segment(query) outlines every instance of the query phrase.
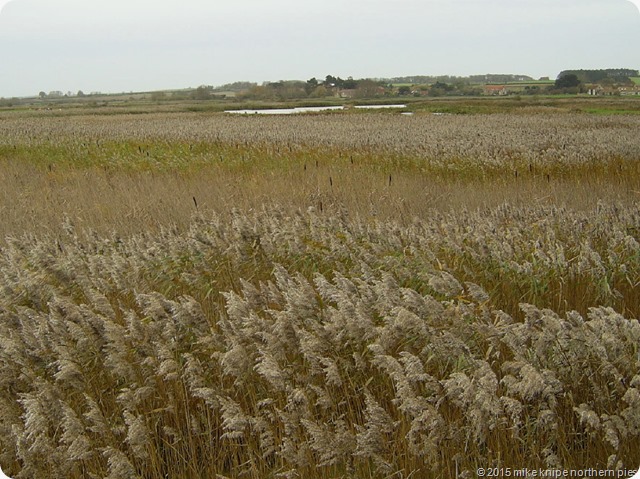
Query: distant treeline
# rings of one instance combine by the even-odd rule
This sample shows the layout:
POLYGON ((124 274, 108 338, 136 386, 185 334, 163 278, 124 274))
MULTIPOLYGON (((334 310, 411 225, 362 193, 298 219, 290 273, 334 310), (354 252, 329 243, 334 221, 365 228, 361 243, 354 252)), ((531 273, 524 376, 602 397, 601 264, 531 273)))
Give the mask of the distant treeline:
POLYGON ((618 68, 618 69, 578 70, 564 70, 557 76, 560 78, 569 75, 575 75, 581 83, 602 83, 603 81, 620 82, 626 82, 631 77, 636 77, 640 76, 639 71, 631 69, 618 68))
POLYGON ((473 75, 464 77, 447 75, 433 76, 423 76, 425 75, 396 77, 384 80, 388 82, 396 84, 400 83, 404 83, 416 85, 425 84, 433 84, 438 82, 445 83, 456 83, 462 81, 469 84, 505 83, 514 82, 518 82, 535 81, 532 77, 526 75, 510 74, 486 74, 482 75, 473 75))
POLYGON ((253 87, 257 86, 257 83, 253 82, 243 81, 238 81, 236 82, 230 83, 214 87, 212 90, 214 92, 223 92, 228 91, 235 92, 239 92, 248 90, 253 87))

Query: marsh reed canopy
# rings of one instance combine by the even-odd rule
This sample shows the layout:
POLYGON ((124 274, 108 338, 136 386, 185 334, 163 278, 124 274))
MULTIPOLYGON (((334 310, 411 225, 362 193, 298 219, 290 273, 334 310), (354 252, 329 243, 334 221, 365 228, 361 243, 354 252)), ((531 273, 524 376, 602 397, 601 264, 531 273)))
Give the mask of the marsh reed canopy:
POLYGON ((232 117, 220 114, 6 116, 0 123, 0 202, 3 240, 0 249, 0 464, 12 478, 414 478, 474 477, 477 467, 630 470, 640 464, 640 145, 638 116, 552 113, 534 109, 519 114, 455 115, 348 113, 287 117, 232 117))

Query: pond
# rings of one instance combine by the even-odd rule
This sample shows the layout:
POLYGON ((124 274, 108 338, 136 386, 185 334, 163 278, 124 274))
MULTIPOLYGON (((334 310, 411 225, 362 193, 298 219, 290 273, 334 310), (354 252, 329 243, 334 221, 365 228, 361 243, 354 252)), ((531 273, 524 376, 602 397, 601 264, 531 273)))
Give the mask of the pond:
POLYGON ((301 107, 277 109, 255 109, 233 110, 226 110, 225 113, 242 114, 259 114, 280 115, 302 113, 317 112, 335 110, 343 110, 344 106, 321 106, 319 107, 301 107))
POLYGON ((377 109, 396 108, 406 108, 406 104, 392 104, 386 105, 365 105, 355 106, 356 109, 377 109))
MULTIPOLYGON (((225 113, 240 114, 258 114, 279 115, 303 113, 342 110, 348 109, 344 106, 319 106, 315 107, 300 107, 276 109, 254 109, 232 110, 225 110, 225 113)), ((356 109, 371 109, 402 108, 406 108, 406 105, 402 104, 395 104, 393 105, 365 105, 355 106, 356 109)))

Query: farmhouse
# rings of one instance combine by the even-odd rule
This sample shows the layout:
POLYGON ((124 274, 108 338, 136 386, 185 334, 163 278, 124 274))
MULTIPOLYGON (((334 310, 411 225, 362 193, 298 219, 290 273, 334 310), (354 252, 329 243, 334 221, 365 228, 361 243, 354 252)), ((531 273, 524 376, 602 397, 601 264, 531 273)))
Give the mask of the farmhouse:
POLYGON ((509 94, 509 91, 506 86, 502 85, 485 85, 483 91, 484 95, 497 96, 504 96, 509 94))
POLYGON ((640 95, 640 86, 636 85, 632 85, 634 86, 620 86, 618 89, 620 95, 628 96, 631 95, 640 95))
POLYGON ((587 94, 594 96, 611 96, 621 94, 629 94, 627 93, 621 93, 620 89, 609 86, 604 86, 596 84, 591 86, 587 89, 587 94))

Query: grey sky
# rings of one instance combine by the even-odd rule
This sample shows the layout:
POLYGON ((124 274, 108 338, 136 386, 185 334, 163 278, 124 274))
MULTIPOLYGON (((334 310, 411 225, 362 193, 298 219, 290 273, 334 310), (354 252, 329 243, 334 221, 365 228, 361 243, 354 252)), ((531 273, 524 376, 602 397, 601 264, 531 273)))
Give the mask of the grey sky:
POLYGON ((11 0, 0 12, 0 97, 35 95, 42 90, 119 92, 175 88, 249 80, 258 82, 327 76, 384 77, 404 75, 510 73, 555 77, 564 68, 640 68, 640 11, 628 0, 379 0, 325 0, 306 4, 292 0, 233 0, 226 1, 184 0, 174 2, 141 0, 11 0))

